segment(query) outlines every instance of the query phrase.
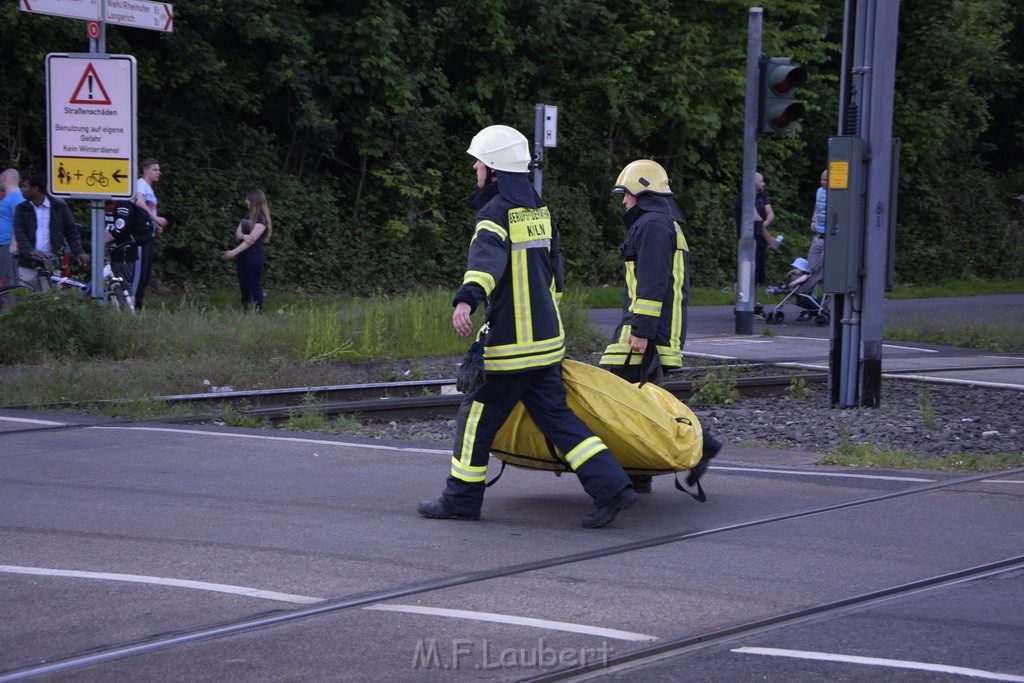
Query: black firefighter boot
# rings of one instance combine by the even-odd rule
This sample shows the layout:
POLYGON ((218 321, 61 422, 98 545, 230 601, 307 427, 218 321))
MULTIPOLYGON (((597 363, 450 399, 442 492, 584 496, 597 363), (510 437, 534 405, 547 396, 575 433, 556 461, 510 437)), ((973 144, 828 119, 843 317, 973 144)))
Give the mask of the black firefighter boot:
POLYGON ((597 510, 583 517, 582 524, 583 528, 599 528, 611 523, 621 511, 625 510, 636 501, 637 495, 629 479, 618 463, 607 450, 595 455, 577 469, 576 473, 585 491, 593 498, 597 510))
POLYGON ((686 479, 687 486, 693 486, 698 482, 708 467, 710 462, 719 452, 724 444, 711 430, 704 430, 703 435, 703 440, 702 455, 699 461, 688 473, 686 479))
POLYGON ((467 482, 449 475, 445 489, 438 499, 420 502, 417 509, 420 515, 428 518, 441 519, 479 520, 485 488, 485 482, 467 482))

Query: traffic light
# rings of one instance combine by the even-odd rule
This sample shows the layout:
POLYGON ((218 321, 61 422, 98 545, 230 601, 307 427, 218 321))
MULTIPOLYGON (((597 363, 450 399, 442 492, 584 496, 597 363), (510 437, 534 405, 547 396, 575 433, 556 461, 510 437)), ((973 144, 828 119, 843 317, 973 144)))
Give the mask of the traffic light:
POLYGON ((762 56, 760 60, 759 105, 758 134, 763 134, 791 132, 793 122, 804 115, 805 107, 795 99, 796 88, 806 83, 806 71, 801 67, 793 65, 789 58, 778 58, 762 56))

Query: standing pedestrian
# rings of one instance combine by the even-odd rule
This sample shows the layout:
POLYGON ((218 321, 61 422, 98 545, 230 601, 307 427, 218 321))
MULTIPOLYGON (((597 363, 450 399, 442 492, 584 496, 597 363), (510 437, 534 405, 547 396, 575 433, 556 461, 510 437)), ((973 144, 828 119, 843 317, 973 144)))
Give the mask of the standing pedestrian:
MULTIPOLYGON (((22 185, 22 190, 25 200, 15 207, 14 234, 18 247, 19 278, 26 282, 34 282, 38 279, 39 261, 51 260, 63 253, 65 241, 81 265, 90 263, 90 257, 83 248, 79 231, 69 208, 63 200, 47 195, 47 177, 42 174, 30 174, 22 185)), ((43 287, 48 287, 48 283, 42 283, 43 287)))
POLYGON ((234 259, 241 293, 241 302, 244 309, 254 307, 257 312, 262 312, 264 304, 264 293, 262 287, 262 273, 265 260, 264 245, 270 242, 272 230, 272 224, 269 207, 264 192, 258 188, 252 188, 247 192, 244 203, 248 212, 235 229, 235 238, 240 241, 235 248, 224 252, 221 257, 224 261, 234 259))
POLYGON ((528 170, 532 157, 527 139, 517 129, 495 124, 483 129, 474 137, 467 152, 478 160, 474 163, 478 189, 468 200, 477 210, 475 231, 470 244, 464 282, 454 297, 453 327, 460 336, 468 336, 473 330, 471 315, 481 304, 487 303, 483 357, 486 379, 467 394, 460 407, 450 475, 440 498, 419 503, 418 512, 425 517, 440 519, 479 519, 481 511, 489 453, 495 435, 520 400, 542 433, 555 445, 592 499, 597 509, 582 519, 585 528, 603 527, 637 499, 627 475, 605 446, 566 405, 566 393, 561 381, 561 363, 565 348, 557 301, 563 286, 559 238, 546 208, 528 180, 528 170))
MULTIPOLYGON (((763 315, 763 307, 757 303, 758 293, 759 288, 766 282, 767 266, 767 248, 778 249, 780 243, 771 233, 769 227, 774 220, 775 216, 770 200, 765 193, 766 182, 761 172, 756 172, 755 177, 754 220, 754 236, 756 244, 754 284, 753 290, 755 315, 763 315)), ((741 236, 743 219, 742 214, 742 192, 736 199, 734 208, 738 240, 741 236)))
POLYGON ((807 256, 807 260, 812 269, 817 269, 819 263, 824 257, 826 213, 828 170, 822 172, 820 179, 820 186, 816 192, 815 207, 811 217, 810 228, 812 235, 812 239, 807 256))
MULTIPOLYGON (((622 319, 599 362, 601 366, 632 383, 651 381, 662 384, 664 368, 682 367, 682 351, 686 336, 686 310, 689 292, 689 250, 682 228, 685 223, 678 206, 672 197, 668 176, 664 168, 653 160, 641 159, 632 162, 621 170, 612 192, 622 193, 625 210, 622 220, 627 229, 626 239, 620 248, 625 270, 622 303, 622 319), (658 359, 654 376, 642 377, 642 362, 653 344, 652 356, 658 359)), ((705 430, 701 474, 723 445, 709 430, 705 430)), ((630 479, 638 493, 651 492, 651 477, 631 475, 630 479)))
POLYGON ((0 201, 0 285, 17 284, 14 256, 17 252, 17 245, 14 236, 14 221, 15 207, 25 200, 20 190, 20 173, 16 170, 11 168, 0 172, 0 189, 5 193, 0 201))
MULTIPOLYGON (((153 158, 145 158, 140 164, 141 175, 136 181, 136 203, 147 210, 153 223, 155 237, 161 235, 167 224, 167 220, 158 214, 158 200, 153 189, 153 184, 160 179, 162 174, 159 161, 153 158)), ((135 294, 135 306, 137 310, 142 310, 144 295, 149 282, 155 256, 156 240, 153 239, 137 247, 138 251, 135 278, 132 284, 132 290, 135 294)))

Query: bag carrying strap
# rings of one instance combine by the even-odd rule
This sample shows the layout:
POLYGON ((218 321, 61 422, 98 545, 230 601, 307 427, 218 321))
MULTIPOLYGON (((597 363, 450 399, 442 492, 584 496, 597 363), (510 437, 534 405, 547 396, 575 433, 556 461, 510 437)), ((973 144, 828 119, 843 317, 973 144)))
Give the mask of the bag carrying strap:
MULTIPOLYGON (((660 356, 657 352, 656 345, 653 340, 649 340, 640 363, 640 387, 652 380, 660 366, 660 356)), ((628 367, 634 351, 631 347, 625 362, 624 367, 628 367)))
POLYGON ((501 462, 501 468, 496 476, 490 481, 485 483, 485 488, 490 487, 498 481, 502 475, 506 467, 506 463, 503 459, 501 462))
POLYGON ((688 489, 679 481, 678 472, 675 476, 675 486, 678 490, 688 494, 689 495, 699 502, 704 503, 707 499, 706 495, 700 483, 699 479, 695 482, 696 490, 696 494, 688 489))

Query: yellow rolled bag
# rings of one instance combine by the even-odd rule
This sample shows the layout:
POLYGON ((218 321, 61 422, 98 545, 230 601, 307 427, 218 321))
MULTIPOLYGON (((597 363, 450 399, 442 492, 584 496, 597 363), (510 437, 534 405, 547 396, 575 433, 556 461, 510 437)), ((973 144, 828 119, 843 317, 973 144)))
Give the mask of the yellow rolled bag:
MULTIPOLYGON (((675 473, 693 468, 702 457, 703 433, 698 419, 690 409, 666 390, 652 383, 633 384, 601 368, 567 359, 562 362, 562 382, 566 389, 568 406, 606 445, 628 474, 649 476, 675 473)), ((543 435, 520 402, 495 437, 491 449, 493 455, 509 465, 557 472, 572 471, 563 456, 543 435)))

